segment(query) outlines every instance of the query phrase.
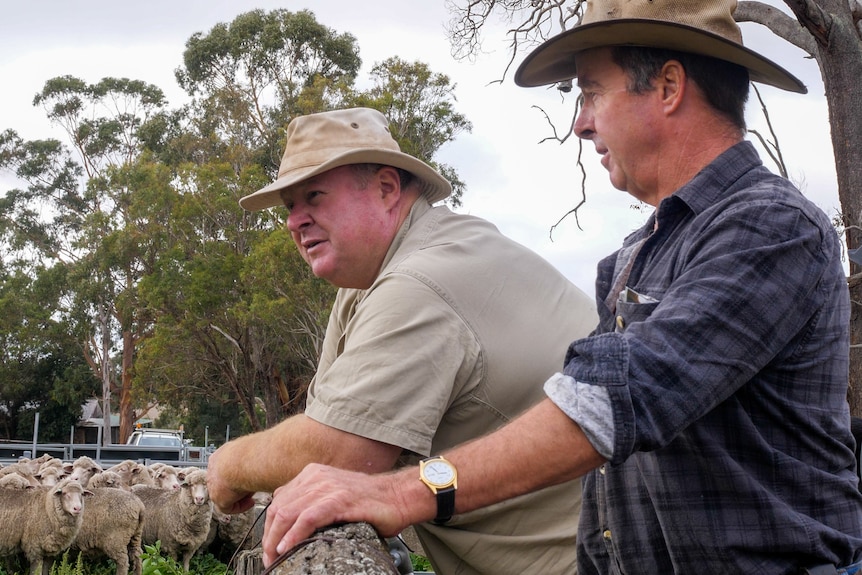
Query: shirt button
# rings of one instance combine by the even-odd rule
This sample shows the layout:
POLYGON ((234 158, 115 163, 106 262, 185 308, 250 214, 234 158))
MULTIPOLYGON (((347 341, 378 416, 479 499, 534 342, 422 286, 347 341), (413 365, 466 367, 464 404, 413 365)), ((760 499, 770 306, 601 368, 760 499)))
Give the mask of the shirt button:
POLYGON ((611 540, 611 531, 609 530, 605 530, 602 535, 605 540, 611 540))
POLYGON ((620 330, 624 329, 625 325, 625 323, 624 318, 620 315, 619 314, 616 318, 616 322, 617 326, 620 330))
POLYGON ((605 475, 605 465, 601 465, 599 469, 600 474, 605 475))

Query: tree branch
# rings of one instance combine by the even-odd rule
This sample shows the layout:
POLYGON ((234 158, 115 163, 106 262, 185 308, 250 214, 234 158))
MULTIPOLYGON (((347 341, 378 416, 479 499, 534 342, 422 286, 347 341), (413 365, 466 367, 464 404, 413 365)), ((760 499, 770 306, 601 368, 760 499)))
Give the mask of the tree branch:
POLYGON ((753 22, 765 26, 775 34, 808 53, 813 58, 817 59, 817 43, 812 36, 801 26, 799 21, 774 7, 755 0, 744 0, 739 2, 734 17, 737 22, 753 22))

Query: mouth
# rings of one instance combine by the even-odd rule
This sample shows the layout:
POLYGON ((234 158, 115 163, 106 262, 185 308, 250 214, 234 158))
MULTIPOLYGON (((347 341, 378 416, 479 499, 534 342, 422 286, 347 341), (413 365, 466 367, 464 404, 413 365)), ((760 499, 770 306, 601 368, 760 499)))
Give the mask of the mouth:
POLYGON ((324 243, 324 240, 308 240, 302 242, 302 247, 307 253, 311 251, 318 246, 324 243))

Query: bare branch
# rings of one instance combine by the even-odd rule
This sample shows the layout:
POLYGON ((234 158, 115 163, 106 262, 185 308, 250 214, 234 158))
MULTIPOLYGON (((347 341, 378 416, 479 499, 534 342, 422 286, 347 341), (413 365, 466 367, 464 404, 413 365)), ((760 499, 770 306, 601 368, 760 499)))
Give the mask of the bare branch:
POLYGON ((777 136, 772 125, 768 110, 762 98, 759 90, 755 84, 751 84, 759 102, 770 133, 773 139, 772 141, 767 141, 755 130, 749 130, 749 132, 757 136, 770 156, 776 164, 782 177, 787 178, 788 174, 787 168, 781 151, 777 136))
POLYGON ((737 22, 753 22, 764 26, 780 37, 808 53, 812 58, 817 58, 817 44, 813 37, 801 26, 799 21, 774 7, 755 0, 744 0, 739 2, 734 17, 737 22))

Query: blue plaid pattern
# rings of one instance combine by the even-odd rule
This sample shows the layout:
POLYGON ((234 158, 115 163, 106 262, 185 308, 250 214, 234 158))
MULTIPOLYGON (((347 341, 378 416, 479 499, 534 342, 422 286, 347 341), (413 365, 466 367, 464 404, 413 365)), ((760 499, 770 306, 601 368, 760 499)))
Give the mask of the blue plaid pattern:
POLYGON ((571 343, 564 372, 579 382, 606 387, 611 402, 614 445, 612 462, 585 477, 582 514, 578 537, 580 575, 619 573, 652 575, 659 574, 796 573, 800 565, 852 562, 862 553, 862 500, 857 485, 847 402, 849 300, 838 238, 827 217, 788 182, 764 169, 751 143, 743 142, 727 151, 671 197, 665 199, 645 226, 625 240, 626 247, 643 240, 625 284, 650 303, 606 302, 618 268, 615 254, 600 262, 596 287, 601 324, 593 336, 571 343))

